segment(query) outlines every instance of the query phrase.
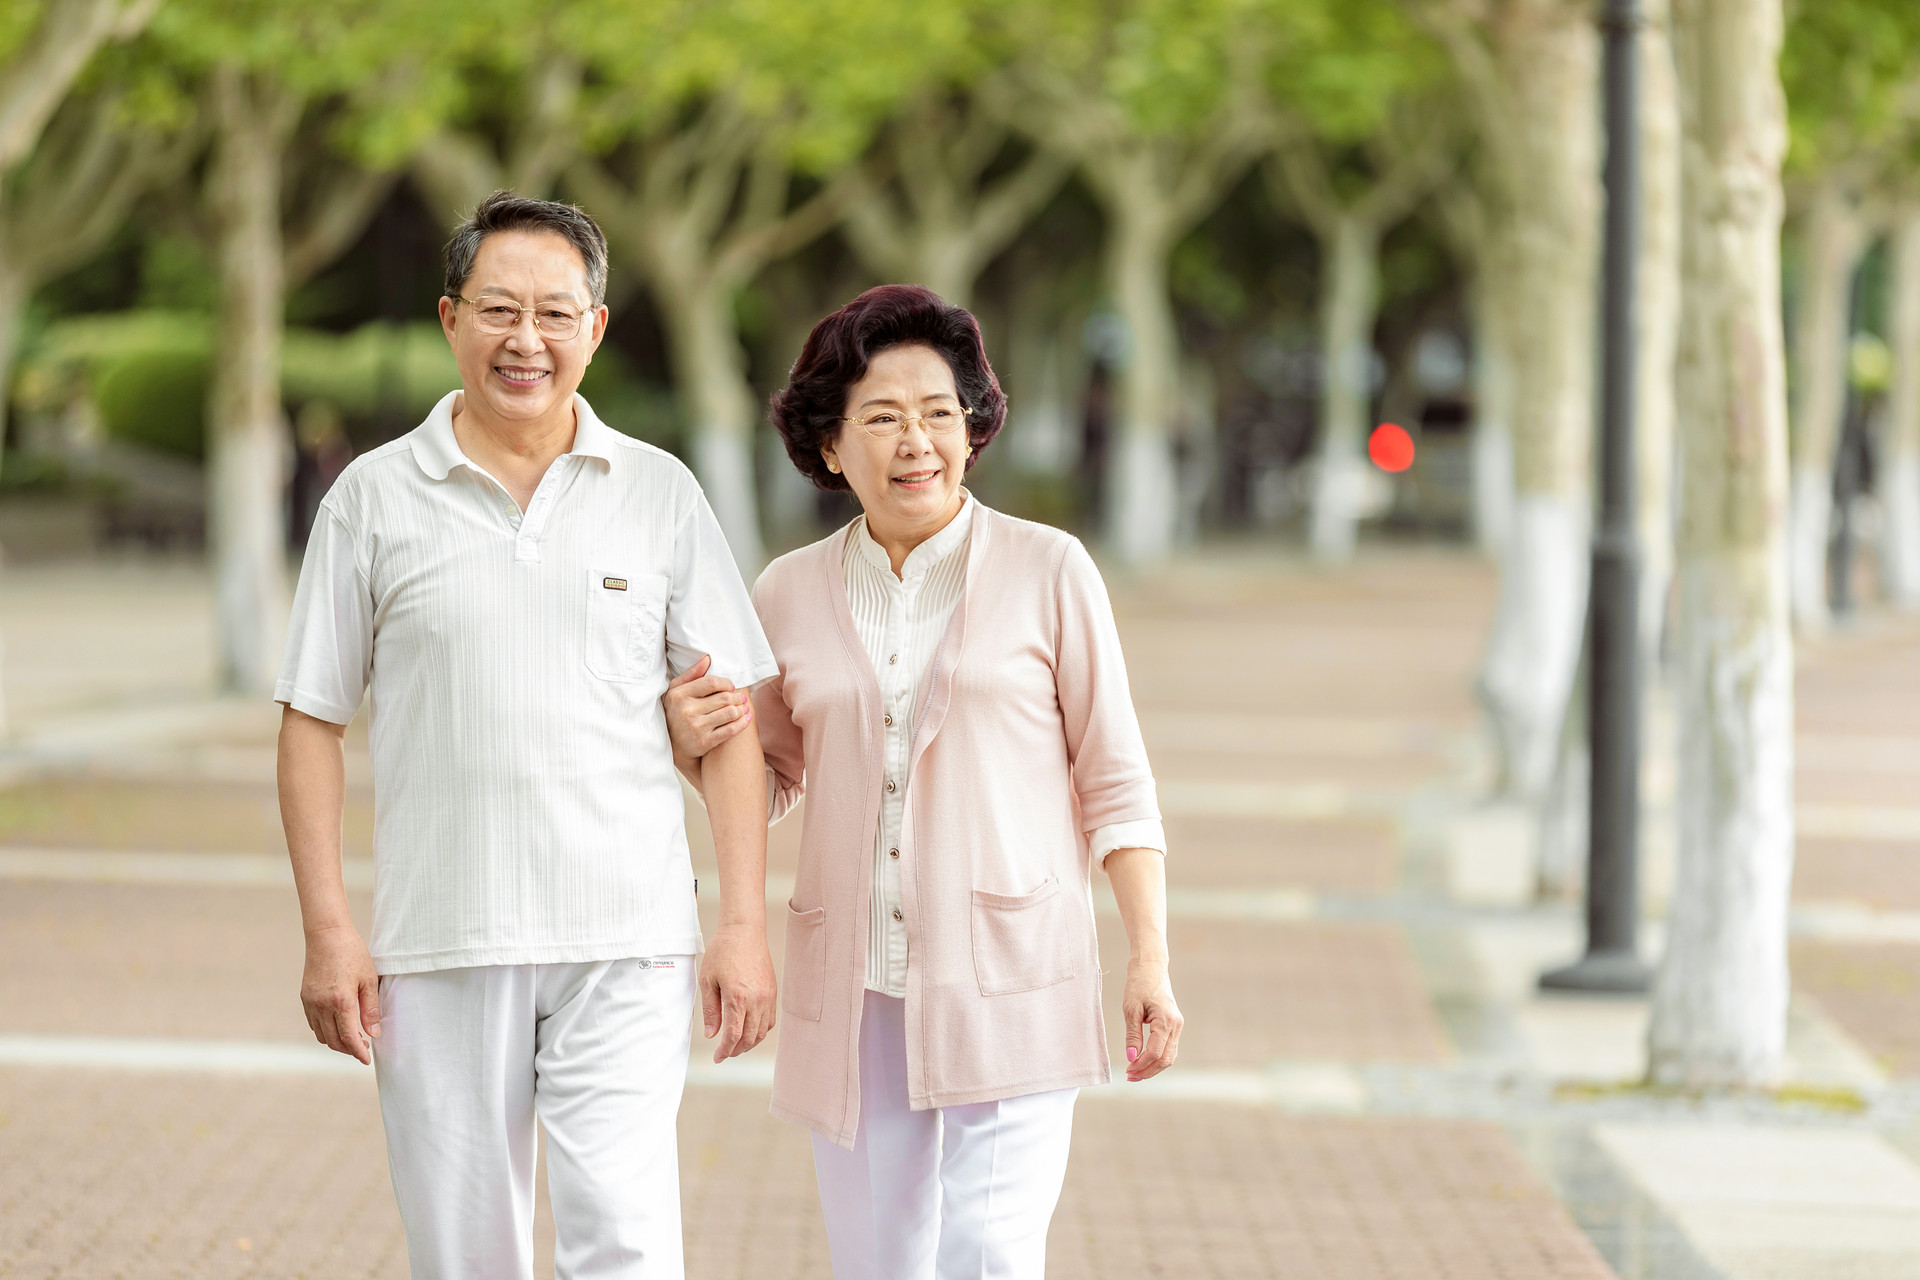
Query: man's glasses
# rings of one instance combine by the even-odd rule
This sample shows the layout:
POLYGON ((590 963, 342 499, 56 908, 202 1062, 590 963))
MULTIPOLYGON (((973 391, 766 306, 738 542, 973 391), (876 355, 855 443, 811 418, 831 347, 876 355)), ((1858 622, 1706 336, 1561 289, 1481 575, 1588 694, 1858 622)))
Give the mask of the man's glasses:
POLYGON ((541 336, 555 340, 569 340, 578 334, 583 317, 578 313, 556 304, 541 304, 535 307, 525 307, 507 298, 485 296, 478 299, 456 298, 471 307, 475 326, 481 332, 498 335, 510 333, 518 328, 523 314, 532 314, 534 326, 541 336))
POLYGON ((841 420, 852 423, 877 440, 891 440, 899 438, 905 431, 909 422, 918 421, 929 436, 947 436, 965 427, 972 410, 955 405, 941 405, 930 408, 921 414, 904 414, 895 410, 880 410, 863 418, 847 417, 841 420))

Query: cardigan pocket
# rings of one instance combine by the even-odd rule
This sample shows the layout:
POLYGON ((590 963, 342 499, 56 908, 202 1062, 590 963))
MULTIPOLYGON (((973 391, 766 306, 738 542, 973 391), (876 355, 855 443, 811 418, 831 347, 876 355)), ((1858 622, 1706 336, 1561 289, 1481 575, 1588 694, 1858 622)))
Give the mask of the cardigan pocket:
POLYGON ((1074 934, 1069 913, 1071 899, 1062 892, 1058 878, 1051 876, 1035 890, 1023 895, 1005 895, 974 889, 972 909, 972 954, 980 993, 990 996, 1032 991, 1074 978, 1074 934))
POLYGON ((782 1007, 790 1015, 806 1020, 817 1021, 822 1017, 826 984, 826 909, 822 907, 801 911, 789 901, 786 928, 782 1007))

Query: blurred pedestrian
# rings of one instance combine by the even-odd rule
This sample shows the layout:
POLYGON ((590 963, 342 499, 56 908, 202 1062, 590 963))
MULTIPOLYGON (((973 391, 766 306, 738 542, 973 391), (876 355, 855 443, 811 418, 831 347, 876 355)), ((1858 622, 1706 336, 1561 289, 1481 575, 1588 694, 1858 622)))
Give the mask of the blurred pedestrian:
MULTIPOLYGON (((316 1037, 376 1067, 390 1166, 415 1278, 441 1280, 531 1280, 535 1121, 544 1129, 560 1276, 665 1280, 683 1276, 675 1122, 686 1070, 700 933, 680 795, 660 701, 671 671, 697 659, 745 685, 774 674, 773 660, 720 530, 690 472, 670 455, 608 429, 575 390, 605 331, 606 244, 599 228, 576 208, 496 193, 448 241, 441 319, 463 382, 412 432, 353 461, 323 500, 301 575, 277 699, 286 705, 280 744, 281 803, 307 935, 302 1000, 316 1037), (350 917, 340 864, 344 729, 368 692, 376 819, 372 945, 364 945, 350 917)), ((715 1060, 752 1049, 773 1025, 775 981, 765 935, 763 761, 750 731, 721 746, 703 765, 721 877, 721 923, 699 966, 708 1035, 721 1034, 715 1060)))
POLYGON ((1064 1181, 1077 1089, 1109 1080, 1090 878, 1096 864, 1108 874, 1132 945, 1124 996, 1129 1080, 1147 1079, 1173 1064, 1183 1023, 1170 987, 1165 932, 1164 833, 1109 601, 1094 562, 1072 536, 985 509, 960 482, 1003 423, 1006 406, 973 316, 919 287, 874 288, 816 325, 772 411, 794 465, 822 489, 852 490, 864 513, 836 534, 775 561, 753 590, 780 672, 746 699, 723 674, 691 668, 668 691, 668 716, 680 769, 703 791, 713 751, 756 722, 766 749, 769 821, 808 797, 796 884, 788 915, 773 1112, 808 1127, 837 1280, 1042 1280, 1047 1229, 1064 1181))

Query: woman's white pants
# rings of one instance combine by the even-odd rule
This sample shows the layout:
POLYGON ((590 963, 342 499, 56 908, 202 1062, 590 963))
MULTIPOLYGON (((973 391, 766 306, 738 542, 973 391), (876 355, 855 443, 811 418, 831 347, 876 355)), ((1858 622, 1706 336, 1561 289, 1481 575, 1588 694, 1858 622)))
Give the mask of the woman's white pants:
POLYGON ((860 1044, 861 1116, 852 1151, 813 1135, 815 1164, 835 1280, 1043 1280, 1048 1227, 1064 1182, 1077 1089, 1068 1089, 975 1104, 917 1111, 909 1108, 905 1049, 904 1000, 866 992, 860 1044))
POLYGON ((546 1134, 549 1189, 557 1235, 557 1280, 681 1280, 684 1275, 675 1126, 685 1078, 695 986, 694 956, 465 968, 382 978, 382 1035, 374 1041, 378 1086, 390 1164, 414 1280, 531 1280, 536 1119, 546 1134))

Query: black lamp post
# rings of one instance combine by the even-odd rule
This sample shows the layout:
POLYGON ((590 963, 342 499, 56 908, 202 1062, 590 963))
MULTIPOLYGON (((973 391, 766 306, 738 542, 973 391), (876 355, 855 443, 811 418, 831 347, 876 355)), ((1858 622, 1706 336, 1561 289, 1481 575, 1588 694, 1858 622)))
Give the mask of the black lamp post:
POLYGON ((1638 993, 1649 988, 1649 971, 1637 953, 1640 708, 1638 613, 1640 554, 1635 523, 1635 310, 1640 196, 1638 98, 1639 0, 1603 0, 1606 149, 1599 518, 1593 542, 1589 614, 1588 718, 1591 762, 1586 953, 1579 961, 1541 976, 1544 989, 1601 993, 1638 993))

